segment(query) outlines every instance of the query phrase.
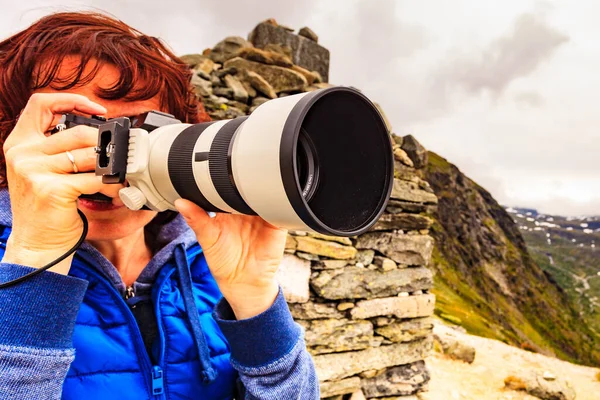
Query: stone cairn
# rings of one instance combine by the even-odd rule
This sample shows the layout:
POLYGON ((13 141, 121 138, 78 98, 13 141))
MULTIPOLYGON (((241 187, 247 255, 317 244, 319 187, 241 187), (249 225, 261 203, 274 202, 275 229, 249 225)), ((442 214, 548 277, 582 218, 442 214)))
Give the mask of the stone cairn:
MULTIPOLYGON (((427 164, 427 151, 411 136, 401 137, 391 134, 395 161, 395 179, 390 201, 385 213, 369 232, 354 238, 335 237, 296 231, 289 233, 284 258, 277 275, 293 316, 304 329, 307 347, 313 358, 321 385, 321 397, 332 400, 353 399, 407 399, 426 388, 429 377, 424 361, 432 346, 434 295, 429 293, 433 283, 432 272, 427 268, 434 244, 429 232, 432 220, 426 216, 437 205, 437 199, 428 183, 420 179, 417 172, 427 164)), ((328 87, 329 51, 318 44, 318 37, 308 28, 302 28, 298 34, 271 19, 259 24, 250 34, 248 40, 238 37, 229 37, 202 53, 182 56, 195 73, 192 81, 209 115, 214 119, 228 119, 249 114, 262 103, 274 98, 328 87)))

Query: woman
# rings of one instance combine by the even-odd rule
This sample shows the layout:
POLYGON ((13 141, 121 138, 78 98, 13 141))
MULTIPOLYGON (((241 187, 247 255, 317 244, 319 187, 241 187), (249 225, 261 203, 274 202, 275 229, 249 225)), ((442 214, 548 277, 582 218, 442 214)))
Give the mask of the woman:
POLYGON ((257 217, 219 214, 214 219, 193 203, 182 199, 175 204, 179 212, 130 211, 117 197, 121 185, 103 185, 94 174, 97 129, 81 126, 50 134, 62 114, 102 115, 108 118, 137 115, 153 110, 168 112, 186 123, 197 123, 207 119, 190 86, 190 70, 155 38, 148 37, 119 21, 96 13, 60 13, 48 16, 0 43, 0 138, 4 152, 0 172, 0 249, 3 257, 0 266, 0 282, 10 281, 45 265, 67 252, 81 237, 83 226, 78 210, 90 221, 86 240, 76 253, 46 272, 15 286, 0 289, 0 397, 8 399, 242 399, 319 399, 319 389, 312 361, 306 351, 301 329, 293 321, 274 276, 282 257, 286 233, 257 217))

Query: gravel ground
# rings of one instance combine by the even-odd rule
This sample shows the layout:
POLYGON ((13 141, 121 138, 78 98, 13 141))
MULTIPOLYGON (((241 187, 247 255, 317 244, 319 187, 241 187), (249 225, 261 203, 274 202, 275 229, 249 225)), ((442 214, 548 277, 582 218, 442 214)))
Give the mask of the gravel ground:
POLYGON ((440 354, 435 353, 426 361, 432 376, 429 386, 429 391, 421 394, 419 398, 426 400, 478 400, 482 399, 505 400, 538 399, 521 392, 504 390, 504 379, 510 375, 518 375, 518 372, 532 370, 547 371, 560 378, 565 378, 575 390, 577 400, 600 400, 600 383, 596 379, 596 375, 600 370, 596 368, 592 368, 573 364, 550 357, 522 350, 505 344, 496 340, 488 339, 457 332, 443 325, 436 325, 435 331, 441 333, 450 331, 461 340, 477 348, 474 364, 451 360, 440 354))

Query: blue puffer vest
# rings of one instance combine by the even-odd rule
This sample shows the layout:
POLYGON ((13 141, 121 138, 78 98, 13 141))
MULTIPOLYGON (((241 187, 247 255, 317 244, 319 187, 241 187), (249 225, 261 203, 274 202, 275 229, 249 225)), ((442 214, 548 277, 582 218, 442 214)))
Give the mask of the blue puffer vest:
MULTIPOLYGON (((152 349, 153 359, 158 361, 153 365, 144 345, 136 320, 121 294, 104 274, 100 272, 97 258, 84 251, 77 251, 69 274, 90 282, 78 315, 73 338, 76 355, 63 386, 63 399, 92 400, 187 399, 218 400, 233 399, 237 372, 230 366, 230 348, 212 315, 215 304, 222 296, 210 272, 198 243, 186 249, 184 243, 179 243, 174 249, 172 255, 160 269, 152 288, 151 296, 158 323, 158 337, 152 349)), ((1 239, 6 240, 10 233, 10 227, 2 227, 1 239)))

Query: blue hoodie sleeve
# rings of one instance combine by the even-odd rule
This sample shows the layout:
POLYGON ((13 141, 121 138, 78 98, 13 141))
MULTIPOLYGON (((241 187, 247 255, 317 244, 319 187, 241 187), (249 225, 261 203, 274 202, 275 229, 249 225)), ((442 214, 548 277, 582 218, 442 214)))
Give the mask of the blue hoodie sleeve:
POLYGON ((281 290, 273 305, 262 313, 252 318, 238 321, 226 300, 222 299, 215 308, 214 317, 231 346, 231 363, 240 374, 240 379, 245 387, 245 400, 268 400, 291 399, 316 400, 320 399, 319 384, 312 359, 305 347, 302 328, 294 322, 281 290))
MULTIPOLYGON (((64 380, 74 356, 72 336, 78 311, 87 287, 87 281, 50 272, 43 273, 20 284, 0 290, 0 392, 3 398, 15 400, 36 399, 60 399, 64 380)), ((32 271, 33 268, 14 264, 0 263, 0 282, 7 282, 32 271)))

